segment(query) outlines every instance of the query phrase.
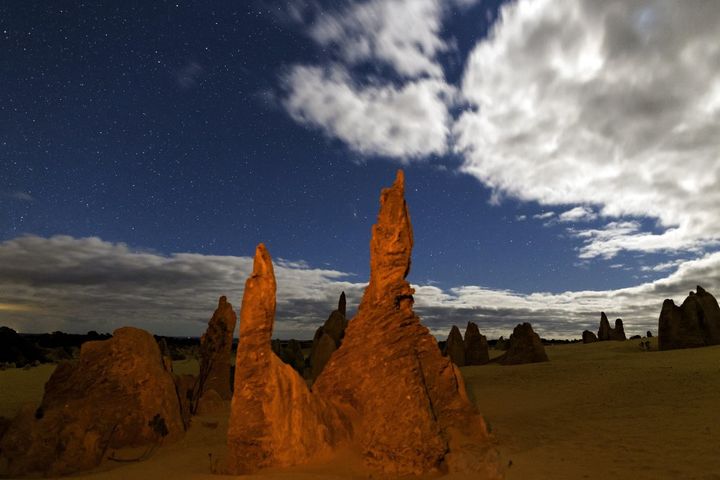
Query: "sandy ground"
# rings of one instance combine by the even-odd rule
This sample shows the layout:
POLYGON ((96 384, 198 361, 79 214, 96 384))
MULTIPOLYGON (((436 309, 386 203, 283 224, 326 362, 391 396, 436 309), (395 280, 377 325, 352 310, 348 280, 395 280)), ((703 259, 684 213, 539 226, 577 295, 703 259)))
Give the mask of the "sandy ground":
MULTIPOLYGON (((720 347, 664 352, 642 352, 638 341, 552 346, 547 348, 551 363, 514 366, 491 365, 462 368, 469 394, 478 405, 497 438, 508 479, 720 479, 720 347)), ((182 441, 159 448, 147 461, 122 464, 107 462, 95 471, 76 477, 82 479, 168 478, 187 479, 209 479, 230 478, 212 474, 225 455, 226 413, 196 418, 182 441)), ((379 478, 363 468, 360 459, 348 452, 341 452, 334 459, 313 465, 270 471, 247 477, 253 479, 358 479, 379 478)), ((0 371, 0 415, 9 415, 25 401, 38 401, 53 367, 43 366, 28 370, 0 371)), ((187 361, 175 363, 175 371, 188 372, 197 368, 195 363, 187 361)), ((118 452, 130 456, 134 452, 118 452)))

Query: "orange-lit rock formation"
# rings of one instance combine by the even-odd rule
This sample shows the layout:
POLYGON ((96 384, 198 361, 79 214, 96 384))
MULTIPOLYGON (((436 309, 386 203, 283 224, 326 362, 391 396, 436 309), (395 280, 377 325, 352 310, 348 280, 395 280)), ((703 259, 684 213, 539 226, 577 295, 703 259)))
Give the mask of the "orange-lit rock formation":
POLYGON ((206 391, 215 390, 222 399, 230 399, 232 395, 230 388, 230 374, 232 341, 237 318, 232 306, 224 295, 219 298, 218 306, 209 322, 208 327, 200 342, 201 364, 197 398, 201 397, 206 391))
POLYGON ((105 455, 117 448, 155 444, 164 440, 177 438, 184 430, 179 404, 172 375, 165 367, 157 342, 147 331, 126 327, 115 331, 112 338, 104 341, 90 341, 82 344, 79 361, 59 364, 46 385, 41 405, 36 409, 23 410, 15 419, 0 442, 1 464, 5 470, 0 473, 14 476, 33 473, 55 476, 90 469, 99 464, 105 455))
POLYGON ((264 245, 260 244, 256 250, 253 273, 246 283, 240 314, 240 329, 237 353, 234 387, 228 433, 228 468, 231 473, 248 473, 268 466, 287 466, 305 462, 317 455, 329 453, 332 447, 347 436, 347 430, 336 409, 315 398, 300 375, 289 365, 282 362, 270 348, 276 305, 276 284, 271 259, 264 245))
POLYGON ((395 184, 381 193, 381 206, 377 221, 372 230, 371 249, 371 277, 356 315, 348 324, 342 346, 334 353, 313 387, 315 394, 330 400, 353 420, 353 438, 370 466, 390 474, 419 474, 447 468, 451 470, 475 470, 480 477, 495 478, 498 474, 495 451, 491 446, 485 423, 467 397, 461 373, 447 358, 442 357, 435 340, 413 312, 413 290, 405 279, 410 269, 413 235, 404 194, 404 180, 402 172, 398 172, 395 184))

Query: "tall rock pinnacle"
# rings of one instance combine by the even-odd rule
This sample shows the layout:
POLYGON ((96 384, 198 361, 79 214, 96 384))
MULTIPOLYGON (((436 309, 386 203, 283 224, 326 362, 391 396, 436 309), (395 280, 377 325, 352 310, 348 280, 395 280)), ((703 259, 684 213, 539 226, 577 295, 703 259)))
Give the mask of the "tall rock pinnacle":
POLYGON ((261 468, 273 466, 287 466, 305 462, 317 455, 327 454, 337 442, 348 435, 345 429, 346 422, 340 419, 340 413, 322 400, 314 397, 301 377, 291 366, 284 363, 271 351, 271 340, 276 304, 276 284, 270 254, 261 243, 256 250, 253 273, 246 283, 242 302, 239 344, 237 353, 234 389, 228 431, 228 469, 230 473, 249 473, 261 468))
POLYGON ((413 234, 406 202, 404 196, 404 174, 400 169, 397 173, 395 181, 390 188, 383 189, 380 199, 380 210, 376 223, 372 228, 372 235, 370 245, 370 281, 361 303, 360 309, 367 303, 398 302, 404 298, 412 299, 413 290, 405 279, 410 270, 413 241, 413 234))

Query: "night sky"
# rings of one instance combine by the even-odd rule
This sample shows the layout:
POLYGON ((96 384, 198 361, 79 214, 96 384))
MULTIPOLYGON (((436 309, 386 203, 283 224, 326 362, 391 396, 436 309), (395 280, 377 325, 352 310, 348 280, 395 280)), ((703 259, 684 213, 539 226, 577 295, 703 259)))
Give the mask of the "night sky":
MULTIPOLYGON (((107 269, 88 280, 67 279, 64 268, 84 269, 80 262, 59 269, 56 279, 46 261, 22 242, 60 236, 70 243, 89 237, 157 259, 142 267, 143 273, 174 254, 199 254, 203 258, 251 256, 257 243, 264 242, 275 259, 300 269, 344 272, 340 280, 358 285, 365 283, 368 274, 368 242, 381 188, 390 185, 398 168, 406 170, 407 199, 415 233, 411 281, 461 299, 456 289, 470 286, 526 298, 537 291, 550 296, 601 291, 616 302, 616 291, 650 285, 643 292, 684 292, 699 282, 712 289, 719 278, 717 267, 702 264, 702 275, 680 275, 684 264, 715 261, 719 228, 654 211, 652 192, 689 201, 675 208, 711 209, 719 206, 720 159, 714 142, 698 136, 681 139, 708 154, 685 153, 707 168, 709 184, 693 177, 682 179, 672 169, 688 161, 665 154, 680 150, 655 144, 633 145, 614 126, 617 122, 635 125, 677 108, 698 93, 676 94, 667 106, 642 98, 637 111, 592 119, 583 132, 602 133, 610 157, 598 154, 599 162, 629 166, 609 173, 586 159, 587 145, 563 147, 567 138, 584 136, 568 126, 539 123, 494 144, 485 129, 470 132, 459 130, 464 114, 482 116, 514 96, 498 95, 511 87, 526 99, 523 115, 492 117, 498 132, 509 132, 520 119, 558 116, 557 102, 534 102, 532 95, 523 95, 514 76, 521 68, 493 72, 493 89, 469 86, 473 52, 480 44, 503 41, 487 33, 513 24, 532 37, 529 46, 546 40, 540 27, 569 49, 576 43, 545 17, 562 16, 565 7, 541 6, 547 1, 510 3, 502 16, 497 1, 423 1, 441 24, 434 38, 443 45, 434 52, 420 51, 436 67, 409 71, 380 52, 349 51, 377 24, 362 20, 364 11, 384 15, 380 2, 311 2, 311 1, 176 2, 7 2, 0 4, 0 258, 16 258, 21 249, 26 261, 0 267, 0 321, 25 331, 110 329, 122 324, 122 303, 112 304, 114 317, 97 326, 90 318, 79 323, 84 302, 75 287, 107 297, 114 291, 112 257, 105 258, 107 269), (343 109, 322 120, 308 104, 295 109, 289 105, 298 87, 292 74, 305 66, 348 72, 346 80, 356 91, 385 87, 388 91, 431 79, 458 91, 446 102, 449 132, 442 147, 400 154, 341 132, 343 109), (515 184, 488 166, 494 154, 499 162, 519 165, 524 157, 539 173, 515 184), (653 172, 607 191, 651 153, 661 177, 655 185, 653 172), (590 179, 589 187, 573 189, 574 180, 553 174, 557 157, 577 165, 578 179, 590 179), (555 127, 555 156, 533 156, 537 141, 516 147, 531 135, 546 138, 555 127), (341 26, 356 35, 320 40, 322 27, 341 26), (620 246, 584 255, 588 245, 607 248, 608 235, 621 237, 620 246), (632 236, 660 238, 657 245, 634 247, 632 236), (541 3, 539 13, 521 14, 522 4, 541 3), (674 244, 663 241, 673 228, 682 233, 674 244), (41 307, 51 288, 54 307, 41 307)), ((627 16, 638 36, 650 32, 646 46, 608 41, 628 34, 621 28, 604 30, 605 73, 621 53, 690 44, 700 38, 651 37, 656 17, 659 32, 668 22, 691 22, 674 11, 663 17, 660 2, 639 2, 627 16)), ((495 317, 504 319, 488 329, 512 328, 516 320, 538 312, 539 331, 561 336, 581 331, 577 318, 595 325, 600 309, 573 311, 565 328, 544 319, 563 317, 556 301, 547 308, 528 307, 521 316, 499 312, 503 305, 475 305, 458 309, 465 314, 432 316, 434 306, 418 297, 437 333, 467 319, 473 310, 495 309, 495 317)), ((713 139, 720 123, 720 77, 718 39, 714 43, 706 90, 707 119, 695 128, 713 139)), ((196 325, 211 315, 215 296, 228 293, 239 306, 241 290, 197 295, 196 325)), ((592 25, 623 12, 597 12, 591 1, 579 19, 592 25)), ((195 328, 147 320, 148 329, 192 335, 195 328)), ((540 66, 555 65, 553 48, 528 53, 540 66)), ((283 314, 279 311, 279 331, 304 337, 303 317, 283 330, 283 314)), ((663 298, 651 298, 642 327, 655 321, 663 298)), ((315 323, 332 309, 332 302, 307 308, 315 323)), ((604 96, 587 100, 625 105, 627 99, 602 89, 604 96)), ((640 310, 624 294, 625 311, 611 304, 604 308, 619 315, 640 310)), ((531 84, 544 88, 555 81, 542 68, 531 84)), ((601 74, 575 73, 590 91, 601 74)), ((128 305, 153 296, 128 294, 128 305)), ((670 131, 682 122, 669 117, 665 128, 670 131)), ((325 297, 334 299, 341 288, 330 288, 325 297)), ((311 84, 310 88, 332 95, 333 90, 311 84)), ((637 139, 665 132, 639 131, 637 139)), ((372 109, 359 116, 372 125, 372 109)), ((332 108, 332 98, 312 108, 332 108)), ((515 58, 493 56, 498 65, 515 58)), ((658 87, 671 80, 656 74, 658 87)), ((716 7, 703 14, 718 19, 716 7)), ((659 73, 654 64, 638 67, 659 73)), ((580 102, 577 96, 566 99, 571 106, 580 102)), ((583 110, 572 124, 588 118, 583 110)))

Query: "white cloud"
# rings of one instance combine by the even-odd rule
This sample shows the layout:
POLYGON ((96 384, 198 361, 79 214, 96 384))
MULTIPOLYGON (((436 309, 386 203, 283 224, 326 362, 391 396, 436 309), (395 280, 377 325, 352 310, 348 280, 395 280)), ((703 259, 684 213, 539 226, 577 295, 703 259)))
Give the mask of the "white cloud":
POLYGON ((720 43, 717 38, 717 26, 720 22, 720 3, 695 0, 686 2, 650 1, 643 2, 579 0, 522 0, 505 6, 489 38, 478 43, 468 60, 462 87, 463 94, 475 107, 461 116, 455 126, 456 148, 465 155, 463 170, 505 194, 546 205, 593 204, 600 208, 600 215, 612 217, 631 216, 656 218, 664 232, 651 233, 636 229, 622 233, 615 229, 607 235, 593 230, 581 255, 611 257, 623 250, 650 251, 676 250, 706 246, 720 238, 716 212, 720 211, 720 99, 720 43))
POLYGON ((370 60, 383 62, 392 68, 401 75, 412 78, 423 75, 439 78, 443 77, 442 68, 436 60, 436 55, 449 49, 447 44, 440 36, 443 8, 442 2, 437 0, 375 0, 366 2, 357 3, 339 13, 322 15, 310 29, 310 36, 322 46, 335 48, 349 65, 370 60))
POLYGON ((354 83, 346 69, 337 65, 329 68, 295 66, 286 78, 288 94, 284 101, 285 108, 295 120, 320 128, 333 137, 339 138, 355 150, 364 154, 376 154, 404 159, 446 153, 450 122, 446 103, 453 95, 453 90, 442 81, 431 79, 421 79, 409 82, 401 87, 382 85, 362 87, 354 83))
POLYGON ((548 219, 554 216, 556 214, 552 211, 548 211, 540 214, 537 214, 533 215, 533 219, 537 219, 544 220, 548 219))
POLYGON ((594 220, 597 218, 597 214, 591 209, 587 207, 582 206, 578 206, 562 213, 557 217, 560 222, 585 222, 594 220))

